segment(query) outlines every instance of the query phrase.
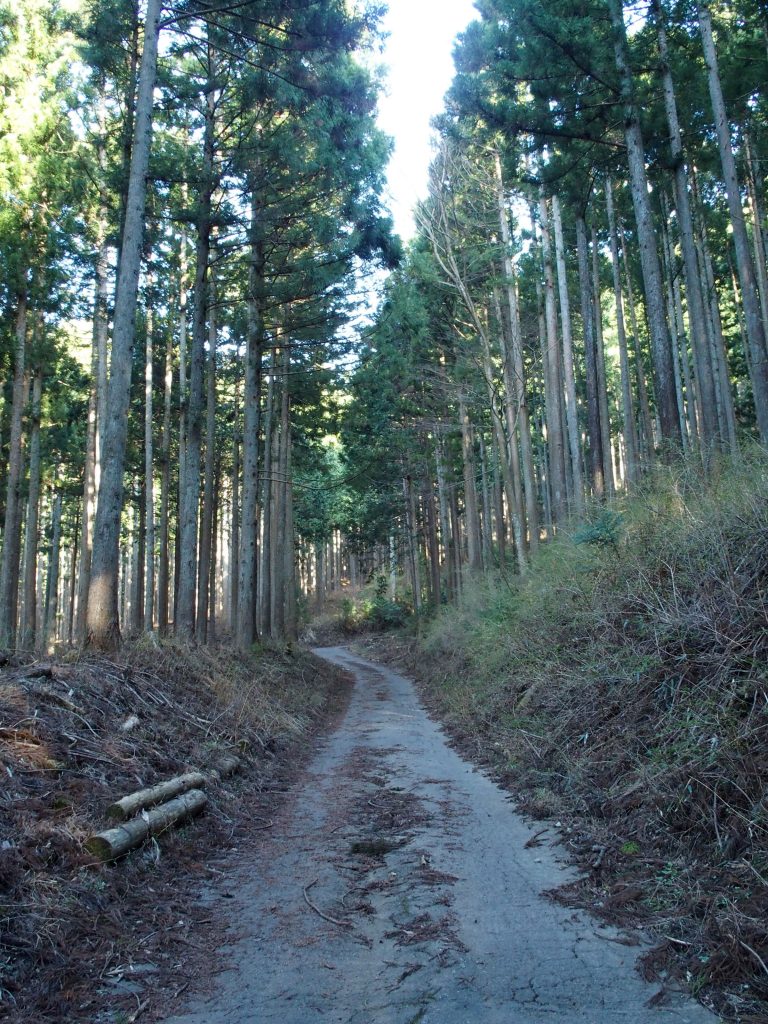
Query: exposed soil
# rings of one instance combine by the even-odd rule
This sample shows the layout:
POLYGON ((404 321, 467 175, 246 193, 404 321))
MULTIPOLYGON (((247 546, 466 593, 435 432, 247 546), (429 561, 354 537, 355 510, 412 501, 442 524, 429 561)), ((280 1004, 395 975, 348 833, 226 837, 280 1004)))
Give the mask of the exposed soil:
POLYGON ((272 820, 312 746, 311 738, 338 718, 349 694, 348 676, 306 653, 270 652, 245 660, 223 647, 191 652, 171 644, 127 647, 118 662, 101 659, 35 662, 22 658, 6 665, 0 676, 0 966, 0 1018, 26 1024, 87 1021, 91 1024, 120 1024, 158 1019, 178 995, 198 989, 210 972, 227 916, 220 911, 233 894, 224 891, 215 912, 197 899, 208 879, 229 877, 234 863, 272 827, 272 820), (231 751, 241 758, 241 770, 233 777, 207 787, 209 802, 202 817, 159 837, 112 866, 97 864, 83 845, 88 836, 110 826, 103 812, 116 797, 191 769, 204 770, 231 751))

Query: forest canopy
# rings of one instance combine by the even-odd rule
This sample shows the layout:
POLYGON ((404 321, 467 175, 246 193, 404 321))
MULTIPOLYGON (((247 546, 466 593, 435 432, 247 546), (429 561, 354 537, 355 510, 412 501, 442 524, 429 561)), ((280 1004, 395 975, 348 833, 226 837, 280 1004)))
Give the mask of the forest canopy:
POLYGON ((386 577, 391 598, 420 613, 460 595, 465 579, 484 571, 526 572, 539 546, 615 494, 630 491, 656 464, 689 455, 708 467, 768 438, 768 287, 765 208, 768 27, 761 3, 483 0, 455 48, 456 74, 436 124, 437 146, 416 235, 404 253, 382 198, 391 142, 376 125, 381 6, 341 1, 0 0, 0 409, 2 558, 0 562, 0 643, 30 649, 65 643, 108 648, 142 630, 204 641, 226 632, 245 651, 261 637, 290 638, 329 589, 386 577), (388 275, 377 311, 360 316, 383 272, 388 275))

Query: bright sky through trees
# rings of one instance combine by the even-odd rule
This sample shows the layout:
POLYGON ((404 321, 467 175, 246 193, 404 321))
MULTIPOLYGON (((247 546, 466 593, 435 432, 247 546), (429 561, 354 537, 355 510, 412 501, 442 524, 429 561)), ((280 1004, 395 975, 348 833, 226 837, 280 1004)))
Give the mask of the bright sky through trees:
POLYGON ((412 207, 425 194, 428 168, 432 156, 429 120, 441 110, 443 97, 453 77, 452 47, 454 38, 476 14, 472 0, 389 0, 389 11, 384 21, 384 29, 388 34, 383 59, 388 68, 387 95, 381 98, 379 121, 382 128, 395 139, 395 152, 389 167, 388 178, 396 230, 407 240, 414 234, 412 207))

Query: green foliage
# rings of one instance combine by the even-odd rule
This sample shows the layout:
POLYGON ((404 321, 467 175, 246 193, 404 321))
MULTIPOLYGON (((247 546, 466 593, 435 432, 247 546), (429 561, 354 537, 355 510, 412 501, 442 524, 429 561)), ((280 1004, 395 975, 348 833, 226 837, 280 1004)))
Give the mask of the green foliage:
POLYGON ((574 533, 573 539, 575 544, 589 544, 601 547, 609 547, 618 553, 618 545, 621 538, 624 526, 624 516, 614 509, 608 508, 601 510, 593 521, 582 526, 574 533))

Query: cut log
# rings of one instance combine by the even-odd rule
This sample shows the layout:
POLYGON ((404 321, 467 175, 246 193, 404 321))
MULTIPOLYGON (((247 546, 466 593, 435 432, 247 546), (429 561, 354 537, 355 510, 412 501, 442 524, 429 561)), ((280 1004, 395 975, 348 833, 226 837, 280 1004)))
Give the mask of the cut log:
POLYGON ((240 759, 235 756, 224 756, 215 764, 210 773, 212 779, 217 781, 228 777, 236 772, 240 766, 240 759))
POLYGON ((137 847, 146 839, 163 831, 173 825, 188 819, 199 813, 207 803, 207 795, 197 788, 192 790, 142 815, 114 828, 93 836, 85 843, 88 851, 106 862, 117 858, 137 847))
POLYGON ((175 777, 157 785, 134 792, 118 800, 107 808, 107 816, 120 820, 129 819, 143 809, 160 804, 178 795, 205 785, 207 779, 199 770, 175 777))

